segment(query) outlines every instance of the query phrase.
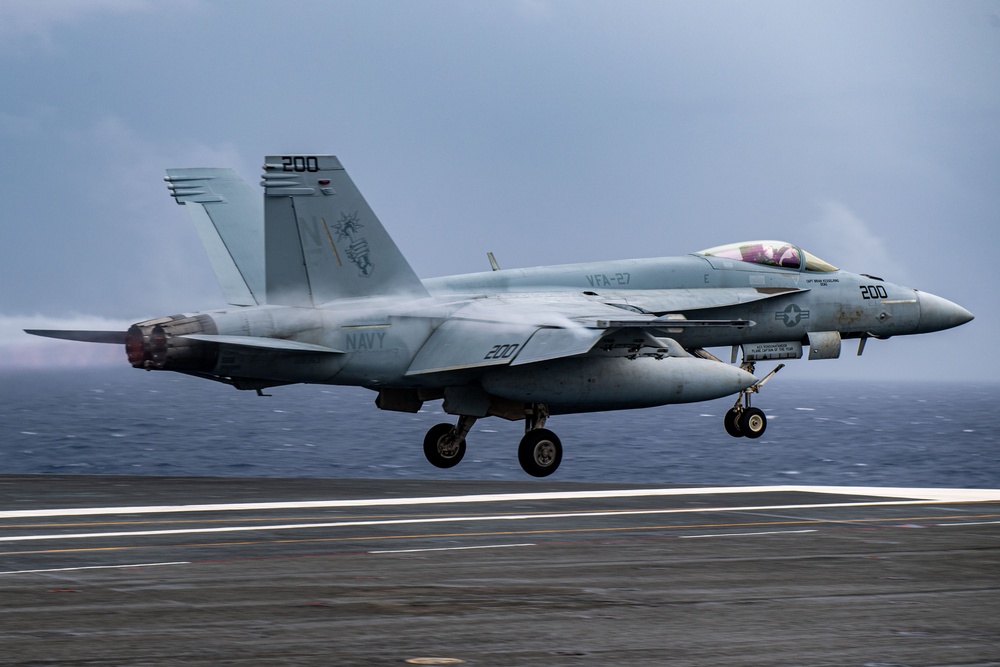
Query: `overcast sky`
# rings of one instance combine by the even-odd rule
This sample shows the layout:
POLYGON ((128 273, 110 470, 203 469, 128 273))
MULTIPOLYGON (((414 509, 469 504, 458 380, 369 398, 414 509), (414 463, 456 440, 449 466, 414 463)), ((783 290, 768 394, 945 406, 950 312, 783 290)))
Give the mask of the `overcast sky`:
POLYGON ((648 2, 510 1, 333 2, 94 0, 7 0, 0 4, 0 195, 4 210, 0 256, 0 365, 124 362, 120 349, 26 338, 22 327, 116 328, 148 317, 225 306, 187 212, 169 197, 162 178, 167 167, 228 166, 256 185, 266 153, 336 153, 421 277, 488 269, 485 253, 493 250, 503 267, 681 254, 732 241, 769 237, 792 241, 841 268, 876 275, 949 298, 975 312, 975 322, 950 332, 870 343, 859 361, 851 344, 840 361, 796 362, 792 375, 803 378, 874 377, 996 381, 1000 234, 1000 1, 814 2, 648 2))

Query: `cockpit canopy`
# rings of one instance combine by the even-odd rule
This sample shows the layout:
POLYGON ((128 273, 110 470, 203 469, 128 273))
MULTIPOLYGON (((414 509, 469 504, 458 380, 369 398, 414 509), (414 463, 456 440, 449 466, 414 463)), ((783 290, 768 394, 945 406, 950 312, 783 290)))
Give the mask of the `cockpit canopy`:
POLYGON ((803 270, 803 259, 805 271, 818 272, 829 272, 838 271, 836 267, 787 242, 766 240, 734 243, 715 247, 698 252, 698 254, 753 263, 768 266, 784 268, 799 271, 803 270))

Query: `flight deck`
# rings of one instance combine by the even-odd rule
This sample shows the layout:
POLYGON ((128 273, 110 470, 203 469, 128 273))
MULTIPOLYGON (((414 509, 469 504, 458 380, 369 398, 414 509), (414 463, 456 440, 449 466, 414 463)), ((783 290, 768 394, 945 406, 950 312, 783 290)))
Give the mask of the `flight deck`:
POLYGON ((665 487, 547 482, 127 477, 109 476, 0 475, 0 664, 371 665, 426 664, 511 665, 999 665, 1000 656, 1000 491, 823 487, 665 487))

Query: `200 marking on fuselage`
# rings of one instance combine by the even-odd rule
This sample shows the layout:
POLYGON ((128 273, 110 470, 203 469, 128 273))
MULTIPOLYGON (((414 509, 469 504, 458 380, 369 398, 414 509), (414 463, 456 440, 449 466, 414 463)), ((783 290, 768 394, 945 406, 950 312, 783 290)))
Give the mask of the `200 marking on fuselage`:
POLYGON ((507 359, 513 356, 519 348, 521 344, 515 343, 507 344, 496 345, 484 356, 484 360, 499 359, 507 359))
POLYGON ((866 300, 873 299, 887 299, 888 297, 887 291, 883 286, 869 285, 861 285, 860 287, 862 298, 866 300))

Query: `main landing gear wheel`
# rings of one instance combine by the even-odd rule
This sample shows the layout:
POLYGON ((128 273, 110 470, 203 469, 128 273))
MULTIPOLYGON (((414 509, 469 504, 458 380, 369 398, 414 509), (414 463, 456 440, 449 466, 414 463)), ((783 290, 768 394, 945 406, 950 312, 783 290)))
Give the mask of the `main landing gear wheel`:
POLYGON ((524 471, 535 477, 544 477, 553 474, 560 464, 562 456, 562 447, 560 439, 553 432, 543 428, 538 428, 527 432, 519 444, 518 453, 519 462, 524 471))
POLYGON ((426 458, 433 465, 439 468, 450 468, 458 464, 464 456, 466 451, 466 442, 464 437, 456 438, 456 428, 449 423, 441 423, 431 428, 425 436, 423 445, 426 458))

